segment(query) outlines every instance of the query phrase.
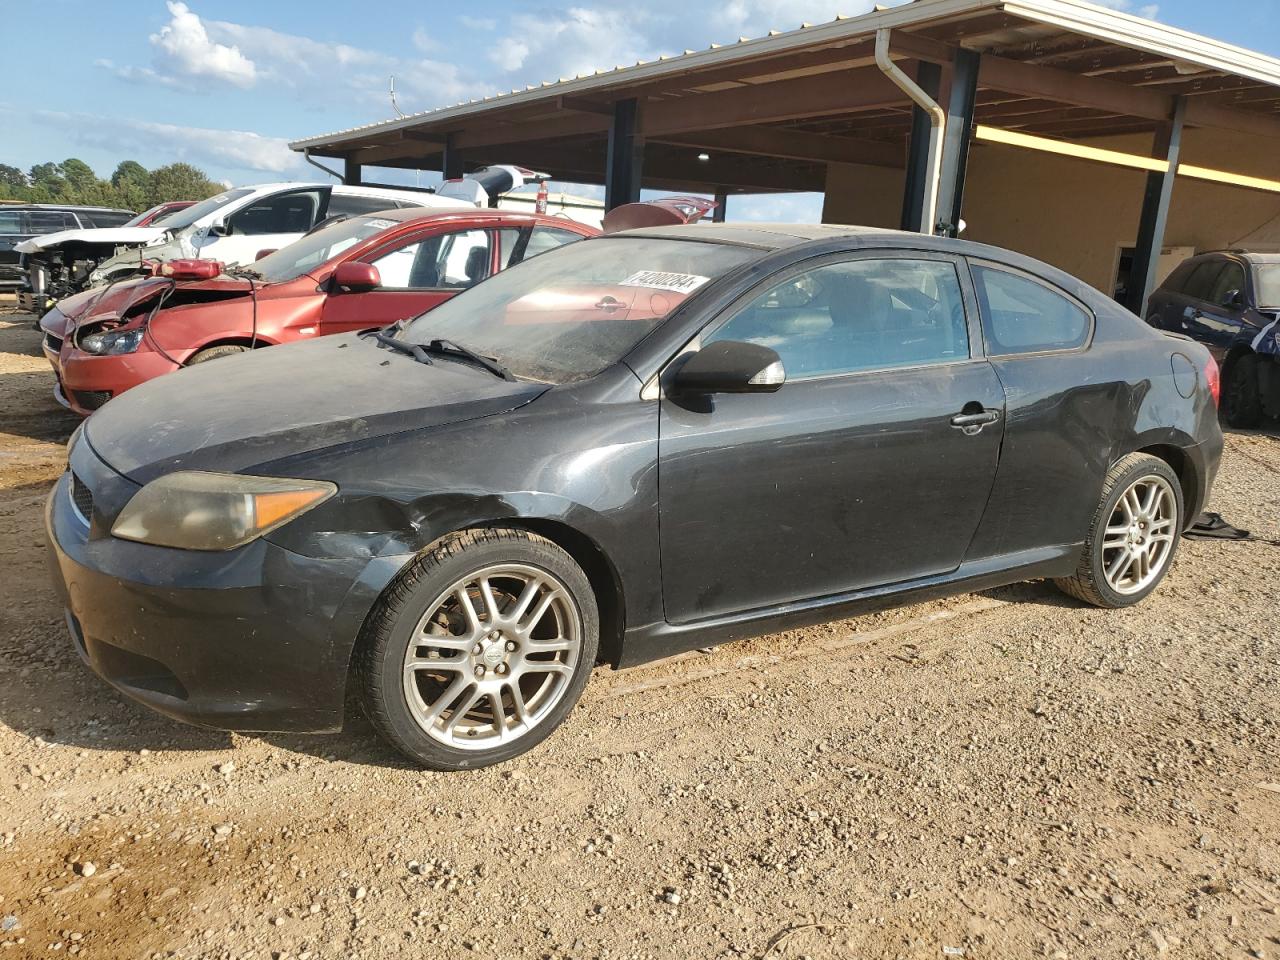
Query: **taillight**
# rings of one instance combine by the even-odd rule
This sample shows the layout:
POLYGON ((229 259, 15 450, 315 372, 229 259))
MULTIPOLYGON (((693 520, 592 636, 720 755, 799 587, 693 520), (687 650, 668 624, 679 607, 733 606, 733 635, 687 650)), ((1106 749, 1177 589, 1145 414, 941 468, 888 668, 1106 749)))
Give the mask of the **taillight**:
POLYGON ((1205 369, 1206 384, 1216 407, 1220 406, 1221 384, 1221 373, 1219 364, 1213 356, 1209 354, 1205 369))

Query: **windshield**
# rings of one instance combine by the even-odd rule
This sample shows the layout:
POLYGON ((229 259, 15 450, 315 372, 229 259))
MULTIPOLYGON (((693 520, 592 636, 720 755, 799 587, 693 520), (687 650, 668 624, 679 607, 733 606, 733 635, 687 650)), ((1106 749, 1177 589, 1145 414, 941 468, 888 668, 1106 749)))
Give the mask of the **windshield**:
POLYGON ((613 365, 695 291, 760 253, 753 249, 721 244, 660 238, 620 237, 591 240, 562 247, 510 268, 411 321, 399 335, 403 341, 426 344, 435 339, 449 340, 501 363, 519 377, 558 385, 586 379, 613 365))
POLYGON ((253 193, 252 188, 237 188, 223 192, 165 217, 162 223, 154 224, 171 230, 180 229, 190 226, 201 218, 217 211, 233 201, 240 199, 253 193))
POLYGON ((267 282, 281 282, 297 278, 364 240, 401 222, 377 217, 368 216, 346 219, 322 228, 255 262, 252 267, 267 282))
POLYGON ((1268 308, 1280 308, 1280 263, 1260 264, 1257 269, 1257 299, 1259 307, 1268 308))

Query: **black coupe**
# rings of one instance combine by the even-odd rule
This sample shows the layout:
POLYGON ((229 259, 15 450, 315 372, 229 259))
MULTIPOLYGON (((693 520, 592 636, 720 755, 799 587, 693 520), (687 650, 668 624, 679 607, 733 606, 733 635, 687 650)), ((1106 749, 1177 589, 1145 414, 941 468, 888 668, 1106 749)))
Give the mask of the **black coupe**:
POLYGON ((635 230, 571 245, 505 271, 423 316, 390 328, 316 340, 187 369, 124 394, 93 415, 70 443, 69 468, 49 499, 47 521, 75 647, 93 669, 127 695, 180 719, 235 730, 336 730, 351 686, 382 735, 414 760, 437 769, 476 767, 510 758, 541 742, 570 712, 596 663, 625 666, 713 643, 855 614, 867 602, 904 601, 1047 577, 1079 600, 1111 608, 1142 601, 1169 571, 1182 532, 1205 504, 1224 443, 1217 423, 1217 367, 1204 346, 1157 332, 1087 285, 1037 261, 973 243, 849 227, 708 225, 635 230))

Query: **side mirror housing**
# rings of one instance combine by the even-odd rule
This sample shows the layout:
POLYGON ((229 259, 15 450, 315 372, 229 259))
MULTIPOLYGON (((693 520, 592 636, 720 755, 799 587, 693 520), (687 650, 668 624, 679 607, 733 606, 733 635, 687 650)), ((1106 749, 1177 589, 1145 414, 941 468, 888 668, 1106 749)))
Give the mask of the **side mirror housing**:
POLYGON ((1241 308, 1245 305, 1243 295, 1240 290, 1230 290, 1224 295, 1222 305, 1229 308, 1241 308))
POLYGON ((785 371, 780 358, 774 350, 757 344, 739 341, 719 341, 707 345, 687 358, 676 371, 671 382, 671 389, 676 392, 709 394, 720 393, 774 393, 785 383, 785 371))
POLYGON ((255 256, 255 262, 260 260, 278 251, 277 248, 265 248, 258 251, 255 256))
POLYGON ((338 265, 333 274, 332 285, 333 291, 346 290, 352 292, 366 292, 381 286, 380 274, 376 267, 371 264, 353 261, 348 261, 338 265))
POLYGON ((224 219, 219 219, 210 224, 208 228, 208 234, 211 236, 217 236, 221 237, 230 235, 230 229, 224 219))

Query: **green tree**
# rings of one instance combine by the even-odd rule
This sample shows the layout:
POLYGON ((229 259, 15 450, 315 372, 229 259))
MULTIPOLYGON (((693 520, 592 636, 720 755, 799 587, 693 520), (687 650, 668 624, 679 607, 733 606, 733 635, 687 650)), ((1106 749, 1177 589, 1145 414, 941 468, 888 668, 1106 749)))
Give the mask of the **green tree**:
POLYGON ((111 180, 118 205, 141 212, 145 208, 149 206, 148 195, 150 174, 141 164, 133 160, 127 160, 120 163, 112 175, 111 180))
POLYGON ((30 170, 29 177, 32 191, 39 194, 46 201, 59 199, 66 188, 66 182, 57 163, 48 162, 34 165, 30 170))
POLYGON ((28 187, 28 180, 26 174, 18 168, 5 164, 0 164, 0 184, 16 193, 28 187))
POLYGON ((147 200, 149 205, 172 200, 200 200, 216 194, 224 190, 221 185, 212 181, 200 170, 190 164, 179 162, 155 169, 150 173, 147 200))

